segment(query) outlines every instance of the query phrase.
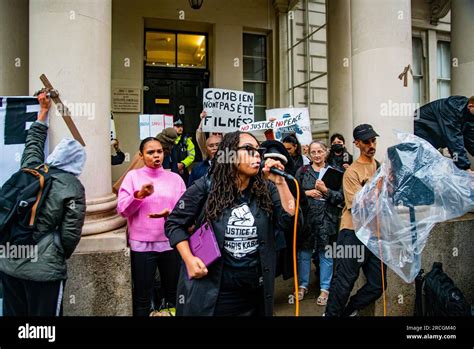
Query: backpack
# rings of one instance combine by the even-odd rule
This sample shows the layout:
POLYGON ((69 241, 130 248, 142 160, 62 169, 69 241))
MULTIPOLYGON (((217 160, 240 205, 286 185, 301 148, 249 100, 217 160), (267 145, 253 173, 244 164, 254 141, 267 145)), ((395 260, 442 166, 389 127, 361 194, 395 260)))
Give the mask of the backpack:
POLYGON ((455 286, 453 280, 442 270, 442 263, 435 262, 430 272, 426 276, 422 276, 423 270, 421 270, 415 281, 416 288, 415 311, 415 316, 471 316, 471 308, 464 296, 459 288, 455 286))
POLYGON ((52 174, 65 171, 54 168, 49 168, 45 163, 33 169, 27 168, 22 168, 10 177, 0 190, 0 244, 8 242, 12 245, 22 245, 37 244, 32 234, 36 231, 36 226, 38 214, 41 210, 51 187, 53 178, 52 174))

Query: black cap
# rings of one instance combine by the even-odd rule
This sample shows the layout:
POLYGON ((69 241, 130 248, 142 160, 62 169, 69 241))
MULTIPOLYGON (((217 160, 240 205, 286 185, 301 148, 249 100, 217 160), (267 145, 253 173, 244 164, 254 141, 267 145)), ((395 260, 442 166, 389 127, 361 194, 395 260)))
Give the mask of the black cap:
POLYGON ((271 158, 278 160, 285 166, 285 171, 293 176, 296 172, 296 168, 294 161, 287 150, 281 142, 274 140, 268 140, 263 142, 260 146, 265 149, 263 156, 264 159, 271 158))
POLYGON ((372 126, 368 124, 361 124, 354 128, 353 132, 353 136, 354 140, 360 140, 365 141, 379 136, 374 130, 372 126))
POLYGON ((265 150, 263 154, 264 159, 269 158, 275 158, 273 159, 278 160, 284 165, 286 165, 288 161, 289 156, 288 152, 284 146, 283 144, 278 141, 272 140, 267 140, 261 144, 261 147, 266 149, 265 150))

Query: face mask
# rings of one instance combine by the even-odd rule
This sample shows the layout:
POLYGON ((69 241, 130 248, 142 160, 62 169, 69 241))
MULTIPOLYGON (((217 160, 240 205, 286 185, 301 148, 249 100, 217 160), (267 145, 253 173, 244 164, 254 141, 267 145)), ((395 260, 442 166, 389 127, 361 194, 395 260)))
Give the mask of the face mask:
POLYGON ((331 150, 334 152, 339 153, 343 151, 344 147, 342 144, 334 144, 331 146, 331 150))

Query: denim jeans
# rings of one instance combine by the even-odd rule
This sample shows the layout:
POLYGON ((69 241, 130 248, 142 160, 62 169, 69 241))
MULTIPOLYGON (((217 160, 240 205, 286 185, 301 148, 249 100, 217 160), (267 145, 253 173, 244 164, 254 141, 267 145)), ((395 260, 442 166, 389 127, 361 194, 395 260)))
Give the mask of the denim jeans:
POLYGON ((311 262, 311 258, 313 253, 312 250, 300 250, 297 252, 298 268, 298 283, 300 288, 308 289, 309 285, 310 278, 311 262))
POLYGON ((329 258, 325 256, 326 251, 320 251, 319 253, 320 275, 320 289, 322 290, 329 291, 331 281, 333 274, 333 259, 334 258, 330 257, 329 258))

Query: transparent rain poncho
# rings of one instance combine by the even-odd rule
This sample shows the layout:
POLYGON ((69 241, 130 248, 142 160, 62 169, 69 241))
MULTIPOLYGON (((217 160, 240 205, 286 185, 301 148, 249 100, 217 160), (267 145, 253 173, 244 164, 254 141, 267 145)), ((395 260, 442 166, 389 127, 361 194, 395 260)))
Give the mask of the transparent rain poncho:
POLYGON ((421 267, 421 254, 434 224, 458 217, 474 209, 474 175, 457 168, 452 160, 445 157, 425 140, 411 134, 398 132, 397 136, 401 143, 388 148, 383 162, 372 179, 359 191, 352 202, 352 214, 354 226, 357 236, 372 252, 405 281, 409 283, 415 279, 421 267))

